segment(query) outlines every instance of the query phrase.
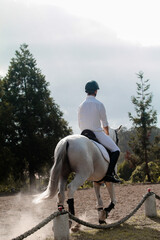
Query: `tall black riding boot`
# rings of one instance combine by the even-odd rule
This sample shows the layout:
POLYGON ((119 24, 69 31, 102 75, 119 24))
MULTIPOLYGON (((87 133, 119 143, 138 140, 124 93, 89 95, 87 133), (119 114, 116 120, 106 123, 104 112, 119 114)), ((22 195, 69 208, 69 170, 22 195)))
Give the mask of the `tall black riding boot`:
POLYGON ((119 157, 120 153, 119 151, 115 151, 115 152, 110 153, 110 162, 107 173, 108 175, 112 175, 114 171, 115 167, 119 157))
POLYGON ((119 151, 115 151, 115 152, 110 153, 110 162, 107 173, 104 180, 110 182, 118 183, 121 182, 119 179, 114 178, 114 170, 119 157, 120 153, 119 151))

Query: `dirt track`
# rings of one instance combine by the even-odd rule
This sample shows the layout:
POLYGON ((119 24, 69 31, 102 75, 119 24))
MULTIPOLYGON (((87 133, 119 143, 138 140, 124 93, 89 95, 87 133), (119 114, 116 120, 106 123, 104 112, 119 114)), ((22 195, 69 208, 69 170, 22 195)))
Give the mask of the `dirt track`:
MULTIPOLYGON (((30 195, 18 194, 14 196, 6 196, 0 197, 0 240, 8 240, 18 236, 31 228, 47 217, 52 213, 57 210, 56 202, 56 198, 50 200, 38 205, 33 204, 32 201, 33 197, 30 195)), ((148 187, 149 188, 158 195, 160 196, 160 184, 150 185, 140 185, 116 185, 115 187, 117 202, 115 209, 111 212, 109 216, 107 221, 108 223, 113 222, 120 219, 128 214, 132 210, 135 208, 142 198, 147 192, 148 187)), ((97 212, 95 209, 96 203, 96 198, 94 193, 94 189, 89 189, 87 190, 80 190, 75 193, 75 204, 76 216, 80 217, 80 218, 93 223, 98 223, 97 212)), ((27 238, 28 240, 35 239, 33 240, 39 239, 40 240, 44 239, 49 236, 53 236, 52 231, 52 222, 46 226, 42 229, 37 232, 33 235, 27 238)), ((107 190, 105 187, 101 187, 101 192, 103 199, 105 208, 109 202, 109 198, 107 190)), ((136 214, 144 214, 144 204, 136 214)), ((157 200, 157 209, 160 209, 160 201, 157 200)), ((67 209, 67 205, 65 204, 65 205, 67 209)))

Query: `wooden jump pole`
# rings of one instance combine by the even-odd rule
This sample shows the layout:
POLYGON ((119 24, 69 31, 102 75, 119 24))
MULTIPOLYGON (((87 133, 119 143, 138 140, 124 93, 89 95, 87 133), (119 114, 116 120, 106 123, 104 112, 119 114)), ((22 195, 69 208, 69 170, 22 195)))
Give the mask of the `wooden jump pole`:
MULTIPOLYGON (((148 197, 145 201, 145 216, 148 217, 156 217, 157 215, 156 205, 156 201, 155 194, 152 194, 152 195, 148 197)), ((148 192, 152 191, 150 190, 152 189, 148 189, 148 192)))

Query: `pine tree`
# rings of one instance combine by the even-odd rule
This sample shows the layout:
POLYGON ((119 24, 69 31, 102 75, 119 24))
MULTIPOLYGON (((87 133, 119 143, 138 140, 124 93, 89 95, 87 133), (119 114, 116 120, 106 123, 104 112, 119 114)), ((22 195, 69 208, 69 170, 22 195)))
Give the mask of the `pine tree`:
POLYGON ((142 165, 140 164, 145 163, 145 174, 147 177, 147 179, 150 183, 151 179, 149 165, 148 166, 149 160, 149 155, 151 150, 150 135, 151 130, 154 125, 156 124, 157 120, 157 114, 156 112, 151 105, 152 101, 152 94, 148 92, 148 91, 150 87, 149 80, 144 80, 143 73, 144 72, 139 72, 137 75, 140 81, 140 83, 136 83, 137 85, 137 97, 133 96, 132 98, 132 102, 135 106, 136 116, 132 116, 131 112, 130 114, 129 112, 129 117, 132 122, 134 127, 135 127, 135 133, 132 137, 130 144, 131 149, 138 159, 137 165, 142 165))
POLYGON ((1 77, 0 80, 0 183, 6 184, 5 183, 6 179, 9 178, 10 172, 12 171, 12 167, 13 163, 14 163, 12 154, 9 148, 6 140, 6 135, 7 137, 10 131, 10 130, 7 126, 7 125, 11 125, 11 117, 12 109, 10 105, 4 101, 2 103, 3 94, 4 96, 3 81, 1 77))
POLYGON ((2 98, 2 103, 6 102, 11 107, 12 111, 10 115, 11 122, 6 127, 10 130, 6 136, 6 143, 15 157, 15 177, 22 178, 28 171, 29 175, 31 186, 35 180, 35 173, 41 173, 43 168, 46 166, 51 166, 51 157, 54 149, 58 141, 65 136, 72 133, 72 129, 68 127, 68 123, 63 118, 63 114, 60 110, 59 107, 50 96, 50 92, 48 89, 48 84, 45 79, 45 77, 37 66, 36 60, 33 57, 29 50, 27 44, 20 45, 20 50, 15 52, 15 56, 11 61, 6 77, 4 79, 4 94, 2 98))

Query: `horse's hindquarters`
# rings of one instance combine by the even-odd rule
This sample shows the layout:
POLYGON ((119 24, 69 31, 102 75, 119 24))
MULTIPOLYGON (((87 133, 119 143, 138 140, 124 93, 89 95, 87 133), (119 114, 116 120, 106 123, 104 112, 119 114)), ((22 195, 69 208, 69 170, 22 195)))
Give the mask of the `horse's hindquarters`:
POLYGON ((107 171, 108 167, 108 162, 104 160, 104 159, 98 147, 91 141, 87 138, 83 136, 80 135, 80 137, 67 139, 69 143, 68 154, 68 158, 70 166, 72 171, 81 176, 81 178, 85 178, 92 181, 97 181, 103 178, 105 175, 107 171))

